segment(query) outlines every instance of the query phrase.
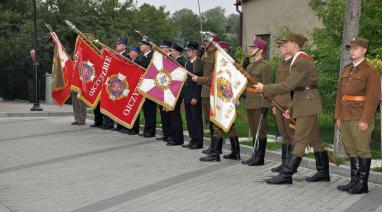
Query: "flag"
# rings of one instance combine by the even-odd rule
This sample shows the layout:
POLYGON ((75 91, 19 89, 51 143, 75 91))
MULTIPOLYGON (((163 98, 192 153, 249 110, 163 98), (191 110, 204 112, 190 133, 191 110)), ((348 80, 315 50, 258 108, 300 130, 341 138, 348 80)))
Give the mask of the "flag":
POLYGON ((218 48, 215 54, 215 65, 212 80, 210 92, 210 121, 217 125, 226 132, 229 131, 236 117, 236 109, 235 104, 237 103, 238 99, 246 87, 247 81, 246 77, 234 66, 234 60, 223 50, 218 48))
POLYGON ((102 54, 104 58, 110 58, 110 61, 107 73, 108 73, 106 81, 102 87, 100 107, 102 113, 113 119, 116 122, 128 128, 132 128, 145 99, 142 95, 138 93, 137 88, 138 83, 139 83, 144 72, 138 65, 127 62, 121 58, 116 56, 111 52, 104 49, 102 54))
POLYGON ((171 111, 174 109, 184 83, 187 77, 187 70, 180 66, 175 62, 166 56, 157 51, 154 51, 152 60, 146 71, 140 84, 138 90, 143 96, 157 103, 165 108, 166 110, 171 111))
POLYGON ((53 99, 57 105, 62 106, 70 96, 70 90, 71 80, 70 78, 72 74, 73 65, 72 60, 69 56, 65 50, 64 46, 62 45, 55 32, 50 32, 53 42, 55 46, 53 61, 52 69, 51 88, 51 94, 53 99))
POLYGON ((104 58, 94 49, 79 35, 77 38, 75 48, 73 65, 72 84, 71 89, 79 93, 79 98, 89 107, 94 110, 99 100, 103 83, 105 82, 108 68, 110 61, 110 57, 104 58))

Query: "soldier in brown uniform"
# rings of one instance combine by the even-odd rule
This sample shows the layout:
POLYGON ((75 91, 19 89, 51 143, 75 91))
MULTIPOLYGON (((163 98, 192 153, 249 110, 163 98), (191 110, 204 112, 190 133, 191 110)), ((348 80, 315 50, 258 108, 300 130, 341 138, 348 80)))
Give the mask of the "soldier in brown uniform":
MULTIPOLYGON (((206 78, 211 77, 215 64, 215 53, 216 49, 213 45, 209 40, 210 35, 216 43, 219 41, 217 37, 211 33, 206 35, 205 35, 203 43, 204 49, 204 54, 200 55, 200 59, 196 60, 194 71, 196 73, 202 73, 202 76, 206 78)), ((209 121, 210 103, 210 85, 199 83, 196 84, 200 85, 204 85, 202 87, 201 95, 202 107, 204 122, 208 123, 210 134, 211 139, 211 143, 208 149, 203 150, 202 153, 208 154, 212 153, 212 147, 216 146, 216 141, 212 139, 214 132, 214 128, 213 123, 209 121)), ((219 153, 221 154, 222 144, 218 144, 219 153)))
MULTIPOLYGON (((264 160, 266 148, 267 140, 268 118, 267 112, 271 105, 269 101, 263 98, 260 94, 247 91, 245 100, 244 105, 247 110, 248 123, 254 142, 256 133, 259 123, 261 113, 265 114, 262 120, 259 136, 258 144, 252 156, 247 160, 242 161, 242 163, 247 165, 252 166, 264 165, 264 160)), ((250 50, 253 61, 247 66, 247 70, 250 74, 257 82, 261 82, 265 84, 273 83, 271 68, 269 64, 265 60, 263 56, 267 48, 266 42, 259 38, 255 38, 252 45, 250 50)))
MULTIPOLYGON (((220 161, 220 155, 218 155, 222 153, 222 148, 224 136, 224 132, 221 128, 216 125, 214 125, 214 132, 212 137, 211 138, 211 152, 205 153, 209 155, 200 158, 200 161, 207 161, 205 162, 214 161, 220 161)), ((228 154, 223 156, 225 159, 240 160, 240 147, 238 137, 236 131, 235 123, 233 123, 229 131, 228 132, 230 140, 231 148, 231 153, 228 154)), ((212 79, 212 75, 211 75, 207 77, 201 77, 195 76, 191 79, 201 85, 211 86, 212 79)), ((218 42, 218 43, 223 50, 228 51, 229 47, 229 43, 223 42, 218 42)))
POLYGON ((330 181, 328 155, 323 146, 320 139, 318 120, 318 115, 322 110, 321 98, 317 89, 318 80, 315 63, 310 56, 305 53, 300 51, 303 45, 308 40, 303 35, 290 32, 285 40, 284 45, 288 54, 293 55, 293 57, 290 68, 290 73, 286 79, 280 83, 265 85, 259 83, 254 86, 258 92, 263 92, 263 96, 270 96, 291 93, 293 93, 291 108, 284 115, 289 118, 289 113, 296 121, 296 127, 294 137, 295 145, 292 154, 289 154, 278 175, 266 180, 268 184, 292 184, 292 175, 296 172, 304 154, 305 149, 308 145, 313 147, 316 161, 317 172, 311 177, 306 178, 307 182, 326 181, 330 181))
MULTIPOLYGON (((282 163, 278 166, 271 169, 272 172, 280 172, 282 164, 284 164, 288 154, 290 154, 293 149, 293 129, 289 127, 289 120, 284 117, 280 111, 273 106, 272 111, 275 115, 278 128, 279 132, 283 139, 282 146, 282 153, 281 155, 282 163)), ((279 83, 284 81, 290 73, 290 66, 292 59, 291 55, 287 54, 286 49, 284 45, 284 40, 280 44, 279 50, 284 60, 280 62, 277 70, 275 83, 279 83)), ((287 110, 288 105, 291 101, 291 97, 289 93, 281 95, 277 95, 274 100, 282 106, 284 110, 287 110)))
POLYGON ((368 182, 371 160, 371 154, 369 146, 371 139, 372 130, 374 129, 374 118, 377 106, 380 99, 380 88, 381 82, 379 72, 365 58, 368 46, 368 40, 364 38, 356 38, 346 46, 349 52, 352 63, 344 67, 340 78, 336 100, 335 113, 336 124, 340 128, 342 140, 346 151, 350 158, 351 170, 350 168, 351 179, 349 183, 336 187, 342 191, 346 191, 351 194, 359 194, 368 192, 368 182))

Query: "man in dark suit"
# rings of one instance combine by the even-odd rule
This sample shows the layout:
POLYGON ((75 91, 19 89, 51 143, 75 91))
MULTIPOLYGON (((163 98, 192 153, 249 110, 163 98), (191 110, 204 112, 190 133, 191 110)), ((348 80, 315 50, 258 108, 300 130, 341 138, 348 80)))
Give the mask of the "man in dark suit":
MULTIPOLYGON (((168 112, 170 117, 171 129, 171 133, 172 141, 168 141, 167 144, 169 146, 181 145, 184 143, 183 128, 181 115, 180 110, 181 105, 183 98, 183 96, 182 91, 178 99, 175 107, 173 111, 168 112)), ((186 62, 186 60, 182 55, 182 51, 183 53, 184 49, 176 43, 174 42, 171 47, 171 56, 175 59, 177 63, 184 67, 186 62)))
MULTIPOLYGON (((156 110, 157 104, 154 102, 146 98, 146 99, 143 105, 143 110, 145 122, 144 130, 143 134, 139 134, 140 136, 147 137, 155 137, 156 129, 156 110)), ((143 55, 142 56, 141 64, 140 64, 143 68, 147 68, 149 65, 151 61, 153 54, 152 47, 148 40, 144 38, 139 44, 139 47, 143 55)))
MULTIPOLYGON (((161 118, 162 130, 162 135, 164 136, 156 138, 156 140, 163 140, 164 142, 168 142, 172 140, 171 131, 171 125, 170 116, 168 112, 164 110, 162 106, 159 106, 160 114, 161 118)), ((169 56, 171 56, 171 50, 172 42, 166 40, 162 40, 160 44, 160 48, 163 52, 169 56)))
MULTIPOLYGON (((201 96, 201 92, 202 86, 196 84, 189 76, 183 88, 184 94, 184 103, 185 107, 186 119, 188 131, 191 141, 187 144, 182 146, 185 148, 194 149, 199 149, 203 148, 203 121, 202 117, 201 96)), ((196 73, 193 71, 195 65, 195 70, 197 70, 196 66, 201 65, 200 60, 197 56, 197 52, 199 44, 195 42, 189 42, 186 47, 187 55, 188 59, 186 63, 185 68, 189 71, 201 77, 201 72, 196 73)))
POLYGON ((28 100, 32 103, 34 101, 35 97, 34 80, 35 68, 34 64, 36 63, 40 65, 36 67, 40 70, 41 70, 41 65, 37 58, 35 49, 32 49, 30 52, 30 57, 29 57, 25 60, 23 70, 25 75, 27 87, 27 96, 28 100))
MULTIPOLYGON (((136 63, 140 65, 141 63, 142 58, 140 48, 135 46, 131 48, 128 54, 130 60, 131 60, 136 63)), ((140 120, 140 116, 138 113, 138 115, 132 129, 128 130, 128 134, 131 135, 135 135, 139 133, 140 120)))

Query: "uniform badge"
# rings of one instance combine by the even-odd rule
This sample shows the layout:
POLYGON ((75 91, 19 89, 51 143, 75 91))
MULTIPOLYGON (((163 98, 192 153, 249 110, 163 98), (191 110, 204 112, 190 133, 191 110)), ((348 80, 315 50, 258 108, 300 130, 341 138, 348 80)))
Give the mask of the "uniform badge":
POLYGON ((123 76, 125 75, 118 73, 120 74, 116 74, 112 75, 108 78, 106 86, 107 88, 106 90, 108 95, 110 99, 114 101, 119 100, 127 96, 129 92, 129 85, 127 79, 126 81, 126 76, 123 76))
POLYGON ((78 64, 79 76, 79 77, 82 81, 89 82, 94 80, 95 76, 95 72, 94 63, 93 65, 90 61, 86 61, 78 64))

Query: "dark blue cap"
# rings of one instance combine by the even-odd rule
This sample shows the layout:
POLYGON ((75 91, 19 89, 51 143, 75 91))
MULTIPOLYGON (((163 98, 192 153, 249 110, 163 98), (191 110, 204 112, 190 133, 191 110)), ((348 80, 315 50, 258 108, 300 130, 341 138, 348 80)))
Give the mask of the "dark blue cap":
POLYGON ((173 49, 179 52, 183 52, 185 50, 183 48, 176 43, 174 43, 176 42, 172 43, 171 49, 173 49))
POLYGON ((197 50, 199 46, 199 44, 197 42, 189 41, 186 47, 186 49, 188 49, 197 50))
POLYGON ((134 51, 138 53, 141 53, 140 48, 136 46, 135 46, 131 48, 130 51, 134 51))
POLYGON ((128 43, 128 41, 126 39, 122 38, 118 38, 116 44, 120 44, 127 45, 128 43))

